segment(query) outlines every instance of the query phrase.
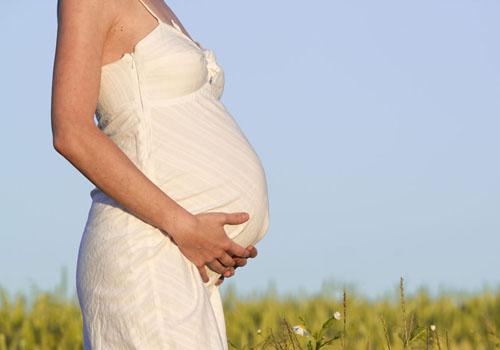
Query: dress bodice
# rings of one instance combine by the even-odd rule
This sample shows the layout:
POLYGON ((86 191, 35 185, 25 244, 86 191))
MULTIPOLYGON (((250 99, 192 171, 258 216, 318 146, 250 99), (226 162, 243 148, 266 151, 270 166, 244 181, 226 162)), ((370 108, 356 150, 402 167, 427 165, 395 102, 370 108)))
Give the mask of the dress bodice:
POLYGON ((121 58, 102 67, 100 89, 96 111, 98 121, 104 123, 109 122, 106 117, 112 115, 134 102, 136 98, 146 99, 152 102, 173 100, 180 97, 195 93, 206 85, 215 98, 220 99, 224 88, 224 71, 217 61, 214 51, 203 47, 188 37, 173 20, 170 25, 158 19, 158 26, 137 43, 132 52, 124 54, 121 58), (140 96, 136 95, 139 90, 140 96))

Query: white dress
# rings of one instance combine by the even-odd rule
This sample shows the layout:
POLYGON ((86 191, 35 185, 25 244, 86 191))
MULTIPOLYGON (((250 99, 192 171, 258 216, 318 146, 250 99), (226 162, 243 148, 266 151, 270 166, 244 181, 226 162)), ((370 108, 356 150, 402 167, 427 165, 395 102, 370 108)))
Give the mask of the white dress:
MULTIPOLYGON (((158 26, 138 43, 132 53, 126 53, 118 60, 102 67, 100 91, 96 111, 98 126, 138 167, 150 179, 169 196, 193 214, 215 211, 232 212, 247 211, 251 218, 241 225, 224 225, 228 236, 243 247, 259 242, 267 232, 269 223, 268 200, 266 177, 260 159, 236 122, 220 100, 224 86, 224 73, 212 50, 204 48, 186 35, 173 20, 171 25, 161 21, 149 7, 140 0, 145 7, 158 21, 158 26)), ((96 186, 90 193, 92 201, 79 248, 77 267, 77 292, 84 322, 84 348, 94 350, 157 349, 216 350, 227 349, 226 329, 219 287, 214 284, 220 275, 207 268, 211 281, 204 283, 196 267, 163 232, 133 215, 96 186)))

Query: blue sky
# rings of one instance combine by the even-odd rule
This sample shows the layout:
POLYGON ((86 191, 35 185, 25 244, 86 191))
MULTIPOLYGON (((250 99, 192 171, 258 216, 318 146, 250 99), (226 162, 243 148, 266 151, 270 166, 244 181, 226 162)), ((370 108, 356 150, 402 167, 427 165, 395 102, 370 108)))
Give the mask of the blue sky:
MULTIPOLYGON (((486 285, 500 285, 500 164, 498 160, 500 119, 500 48, 498 44, 500 2, 494 1, 282 1, 218 1, 200 0, 168 2, 191 35, 205 46, 212 48, 225 71, 226 83, 223 101, 261 157, 268 179, 271 223, 267 236, 258 244, 259 256, 223 283, 223 289, 233 285, 240 293, 265 289, 272 280, 278 292, 318 291, 330 282, 354 284, 360 292, 374 297, 395 287, 403 274, 411 291, 424 285, 434 292, 443 288, 475 291, 486 285)), ((47 290, 59 281, 62 265, 68 268, 70 288, 74 283, 78 247, 90 204, 91 183, 52 148, 50 121, 50 89, 56 34, 55 0, 34 2, 5 0, 0 17, 2 83, 0 89, 3 111, 0 145, 2 164, 1 180, 0 285, 11 291, 27 291, 32 283, 47 290)))

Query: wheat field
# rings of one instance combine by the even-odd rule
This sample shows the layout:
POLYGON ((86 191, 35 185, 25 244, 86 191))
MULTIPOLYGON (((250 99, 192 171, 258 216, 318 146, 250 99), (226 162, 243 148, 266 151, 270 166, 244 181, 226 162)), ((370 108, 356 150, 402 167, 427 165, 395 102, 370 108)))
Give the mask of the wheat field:
MULTIPOLYGON (((346 287, 337 292, 312 295, 306 297, 297 295, 281 296, 271 290, 264 293, 239 296, 234 288, 227 288, 223 296, 229 345, 230 349, 302 349, 306 350, 327 349, 378 350, 425 349, 487 350, 500 348, 500 290, 485 290, 471 294, 447 292, 433 297, 423 289, 406 296, 404 281, 401 277, 397 294, 373 300, 360 296, 346 287)), ((30 296, 18 293, 10 300, 5 290, 0 288, 0 350, 37 349, 82 349, 82 321, 76 297, 66 297, 65 281, 51 292, 35 291, 30 296)))

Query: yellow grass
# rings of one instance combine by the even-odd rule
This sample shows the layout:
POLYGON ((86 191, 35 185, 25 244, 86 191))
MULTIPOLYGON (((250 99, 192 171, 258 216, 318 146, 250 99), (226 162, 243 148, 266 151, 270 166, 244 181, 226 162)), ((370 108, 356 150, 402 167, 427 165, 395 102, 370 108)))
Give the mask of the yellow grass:
MULTIPOLYGON (((486 290, 473 294, 448 293, 433 297, 424 290, 406 296, 404 282, 401 278, 399 295, 376 300, 367 299, 348 290, 307 296, 279 296, 271 290, 262 295, 238 296, 234 288, 227 288, 223 296, 230 349, 353 349, 373 350, 426 349, 487 350, 500 348, 500 291, 486 290), (304 337, 292 328, 299 325, 308 333, 304 337)), ((82 320, 75 296, 68 298, 60 288, 52 292, 37 291, 29 298, 19 292, 11 301, 0 287, 0 350, 13 349, 82 349, 82 320)))

